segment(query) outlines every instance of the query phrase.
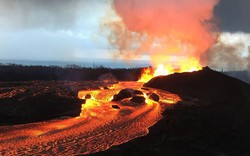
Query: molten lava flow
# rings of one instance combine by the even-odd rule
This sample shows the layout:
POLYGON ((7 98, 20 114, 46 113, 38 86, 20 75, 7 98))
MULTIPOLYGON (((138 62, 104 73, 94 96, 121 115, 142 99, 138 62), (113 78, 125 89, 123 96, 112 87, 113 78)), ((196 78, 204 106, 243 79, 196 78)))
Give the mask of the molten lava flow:
POLYGON ((0 155, 84 155, 102 151, 114 146, 127 142, 131 140, 148 134, 149 132, 148 128, 152 126, 162 118, 161 113, 170 105, 174 104, 181 100, 179 96, 164 91, 151 88, 147 88, 141 89, 143 83, 135 82, 122 82, 115 84, 113 89, 91 90, 87 90, 79 91, 78 97, 87 101, 82 106, 82 111, 79 117, 72 118, 68 117, 64 118, 60 118, 48 121, 11 126, 0 126, 0 155), (122 89, 127 88, 128 87, 138 92, 135 96, 144 96, 145 102, 139 104, 130 101, 130 97, 119 101, 110 101, 113 95, 117 94, 122 89), (159 101, 154 101, 151 94, 153 93, 159 96, 159 101), (138 93, 142 92, 142 94, 137 95, 138 93), (115 105, 118 107, 111 107, 115 105))
POLYGON ((153 78, 154 77, 164 75, 169 75, 174 73, 191 72, 197 71, 202 69, 202 67, 197 59, 193 58, 190 58, 188 59, 183 60, 179 61, 175 61, 177 62, 175 66, 177 66, 177 68, 175 68, 170 64, 165 65, 161 64, 158 64, 156 69, 155 70, 152 68, 147 68, 143 69, 141 76, 141 78, 137 81, 142 82, 146 82, 153 78))

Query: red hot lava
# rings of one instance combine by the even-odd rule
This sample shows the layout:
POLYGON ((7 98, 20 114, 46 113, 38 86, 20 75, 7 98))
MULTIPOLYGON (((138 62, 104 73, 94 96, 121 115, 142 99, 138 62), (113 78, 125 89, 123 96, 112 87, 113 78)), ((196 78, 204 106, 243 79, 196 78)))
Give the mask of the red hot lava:
POLYGON ((80 98, 84 98, 87 94, 91 94, 91 98, 86 100, 86 104, 82 104, 82 111, 79 117, 73 118, 58 119, 49 121, 11 126, 4 126, 0 127, 0 155, 77 155, 94 153, 96 152, 105 150, 112 146, 121 144, 138 137, 145 136, 148 132, 148 128, 161 119, 161 112, 172 104, 180 100, 179 96, 165 92, 152 89, 140 90, 142 83, 136 82, 120 82, 122 83, 116 84, 108 89, 80 91, 78 95, 80 98), (143 96, 146 98, 146 102, 139 105, 136 105, 128 99, 124 99, 120 101, 111 101, 113 95, 118 93, 122 89, 127 87, 144 92, 143 96), (150 92, 157 93, 160 97, 160 101, 158 102, 152 100, 147 97, 150 92), (117 108, 113 108, 112 105, 117 105, 117 108))

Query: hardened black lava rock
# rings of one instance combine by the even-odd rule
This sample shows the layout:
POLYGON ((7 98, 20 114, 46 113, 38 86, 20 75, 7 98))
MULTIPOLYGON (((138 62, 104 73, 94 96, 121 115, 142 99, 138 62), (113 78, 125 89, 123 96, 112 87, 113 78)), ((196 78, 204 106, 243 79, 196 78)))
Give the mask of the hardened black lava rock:
POLYGON ((152 93, 149 95, 149 99, 153 100, 157 102, 160 100, 159 94, 158 96, 156 93, 152 93))
POLYGON ((141 96, 133 96, 130 100, 130 101, 138 104, 142 104, 145 103, 145 99, 146 101, 145 97, 141 96))
POLYGON ((90 94, 86 94, 85 97, 85 99, 91 99, 92 96, 90 94))
POLYGON ((112 100, 113 101, 118 101, 122 100, 126 98, 131 98, 132 97, 134 93, 134 89, 128 88, 124 89, 122 89, 118 94, 114 95, 114 96, 112 100))
POLYGON ((119 109, 121 108, 117 105, 112 105, 111 107, 115 109, 119 109))

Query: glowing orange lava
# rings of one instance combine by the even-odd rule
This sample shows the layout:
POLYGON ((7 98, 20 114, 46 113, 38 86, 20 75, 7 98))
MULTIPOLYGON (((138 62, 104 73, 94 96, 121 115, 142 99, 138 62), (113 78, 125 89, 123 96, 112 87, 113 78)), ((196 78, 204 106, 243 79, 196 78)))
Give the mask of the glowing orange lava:
POLYGON ((80 116, 73 118, 69 117, 56 119, 48 121, 25 124, 5 126, 0 126, 0 155, 84 155, 103 151, 113 146, 122 144, 131 140, 148 134, 149 132, 148 128, 152 126, 163 117, 161 114, 169 105, 174 104, 181 100, 179 96, 168 92, 151 88, 147 90, 141 90, 143 83, 135 82, 121 82, 114 85, 114 89, 92 90, 83 90, 78 92, 78 97, 86 100, 82 106, 80 116), (110 101, 113 95, 117 94, 122 89, 127 87, 142 91, 147 103, 138 106, 134 105, 126 105, 129 103, 129 99, 125 99, 122 101, 110 101), (151 100, 148 95, 152 93, 159 95, 160 99, 158 102, 151 100), (114 109, 111 105, 117 105, 120 109, 114 109))
POLYGON ((191 72, 197 71, 202 69, 202 67, 199 62, 198 59, 192 58, 187 58, 189 59, 179 60, 181 61, 176 61, 175 69, 172 64, 165 64, 167 65, 162 64, 158 64, 156 68, 155 69, 148 67, 150 68, 147 68, 143 69, 141 76, 141 78, 137 81, 140 82, 147 82, 154 77, 164 75, 169 75, 174 73, 191 72))

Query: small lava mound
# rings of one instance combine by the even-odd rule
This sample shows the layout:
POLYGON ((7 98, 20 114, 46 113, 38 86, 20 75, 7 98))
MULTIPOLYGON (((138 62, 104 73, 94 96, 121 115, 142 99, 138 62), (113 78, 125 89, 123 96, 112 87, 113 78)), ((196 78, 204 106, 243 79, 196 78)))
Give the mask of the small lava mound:
POLYGON ((133 96, 130 100, 130 101, 138 104, 142 104, 146 102, 145 99, 146 101, 145 97, 141 96, 133 96))
MULTIPOLYGON (((146 98, 144 96, 144 92, 139 90, 137 90, 130 88, 126 88, 121 90, 120 89, 119 93, 114 95, 112 100, 111 101, 119 102, 117 101, 121 102, 122 105, 129 106, 139 106, 143 104, 146 104, 146 98)), ((160 97, 157 95, 156 95, 156 96, 160 97)), ((113 105, 112 108, 114 108, 113 105)))
POLYGON ((135 90, 131 88, 125 88, 127 89, 122 89, 119 93, 114 95, 112 101, 120 101, 127 98, 131 98, 135 95, 143 95, 143 92, 139 91, 140 90, 135 90))
POLYGON ((90 94, 86 94, 85 97, 85 99, 91 99, 92 96, 90 94))
POLYGON ((159 95, 155 94, 157 93, 152 93, 149 95, 149 99, 153 100, 154 101, 158 102, 160 99, 159 95))
POLYGON ((134 90, 134 94, 137 95, 143 95, 143 92, 139 90, 134 90))

